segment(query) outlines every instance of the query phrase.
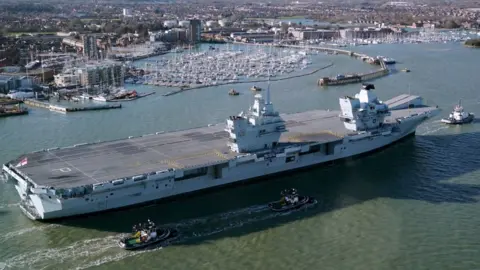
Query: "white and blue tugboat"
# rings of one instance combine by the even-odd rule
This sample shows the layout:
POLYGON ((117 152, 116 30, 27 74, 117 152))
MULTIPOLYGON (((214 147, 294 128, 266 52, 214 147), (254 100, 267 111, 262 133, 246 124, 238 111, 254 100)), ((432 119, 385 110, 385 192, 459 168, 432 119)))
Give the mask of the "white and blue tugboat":
POLYGON ((455 106, 454 110, 449 114, 448 118, 445 118, 440 121, 444 123, 456 125, 459 124, 466 124, 472 122, 474 119, 474 114, 465 112, 464 111, 463 107, 461 106, 461 102, 459 102, 459 104, 455 106))

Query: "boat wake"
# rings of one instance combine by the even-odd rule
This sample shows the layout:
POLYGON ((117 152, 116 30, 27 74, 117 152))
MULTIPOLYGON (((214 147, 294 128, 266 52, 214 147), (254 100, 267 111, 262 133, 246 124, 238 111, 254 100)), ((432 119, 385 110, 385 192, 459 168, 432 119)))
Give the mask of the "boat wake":
POLYGON ((441 120, 436 120, 422 125, 417 128, 417 134, 420 135, 426 135, 439 132, 439 131, 444 130, 449 128, 449 127, 441 122, 441 120))
MULTIPOLYGON (((80 270, 104 264, 118 261, 145 253, 158 251, 169 245, 186 244, 193 241, 247 225, 271 219, 282 216, 286 216, 306 209, 313 205, 308 205, 295 210, 281 213, 277 212, 271 212, 267 205, 257 205, 254 206, 204 217, 191 219, 175 223, 162 225, 162 226, 178 228, 180 232, 179 236, 161 244, 137 251, 128 251, 121 249, 117 246, 117 241, 126 234, 116 234, 101 238, 96 238, 79 241, 65 247, 43 249, 18 255, 4 262, 0 262, 0 266, 5 265, 3 270, 12 269, 25 269, 34 268, 39 269, 56 265, 61 265, 66 268, 80 270)), ((20 230, 15 233, 20 234, 20 230)))
POLYGON ((0 204, 0 209, 15 207, 20 205, 20 203, 16 203, 12 204, 0 204))
POLYGON ((57 248, 41 249, 36 251, 20 254, 2 263, 5 264, 5 269, 40 269, 53 266, 54 265, 61 265, 66 269, 72 268, 67 265, 73 263, 83 265, 112 248, 116 247, 115 239, 119 237, 116 235, 100 238, 90 239, 76 242, 69 246, 57 248))
POLYGON ((243 208, 238 210, 230 211, 219 214, 215 214, 208 216, 198 218, 194 218, 186 220, 181 222, 161 225, 167 227, 172 227, 176 228, 180 230, 183 228, 187 228, 196 225, 203 225, 201 224, 209 225, 215 222, 222 221, 234 218, 263 212, 269 209, 267 205, 256 205, 251 207, 243 208))
POLYGON ((15 231, 10 232, 5 234, 0 237, 0 243, 3 242, 4 242, 12 238, 17 237, 24 234, 33 232, 37 232, 61 226, 62 225, 56 224, 51 224, 49 225, 44 225, 31 227, 22 229, 15 231))
POLYGON ((161 250, 165 247, 171 245, 176 245, 185 244, 192 241, 224 232, 233 229, 259 222, 282 216, 286 216, 306 209, 307 208, 312 207, 308 205, 291 211, 281 213, 277 212, 271 212, 266 204, 261 206, 247 208, 232 212, 228 212, 216 215, 217 221, 222 220, 228 220, 233 217, 238 217, 242 214, 257 214, 268 210, 268 214, 264 215, 260 215, 253 217, 240 219, 235 221, 230 221, 225 224, 218 225, 213 227, 211 226, 202 230, 198 230, 196 225, 203 223, 208 220, 214 220, 214 215, 208 217, 193 219, 170 225, 178 228, 183 226, 183 230, 178 237, 165 243, 139 251, 121 251, 115 254, 104 257, 75 268, 77 270, 81 270, 104 264, 123 260, 130 257, 161 250))

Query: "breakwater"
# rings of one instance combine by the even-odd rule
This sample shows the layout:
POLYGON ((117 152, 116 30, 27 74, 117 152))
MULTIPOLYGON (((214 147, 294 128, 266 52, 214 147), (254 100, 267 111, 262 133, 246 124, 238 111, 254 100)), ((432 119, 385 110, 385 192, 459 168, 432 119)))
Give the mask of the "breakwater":
POLYGON ((330 77, 325 77, 318 80, 317 84, 321 86, 334 85, 340 85, 353 83, 357 83, 365 81, 374 79, 388 75, 390 72, 386 64, 382 60, 363 54, 347 50, 332 48, 313 46, 286 45, 279 45, 276 47, 284 47, 304 49, 321 51, 329 53, 334 53, 346 55, 363 61, 373 65, 379 65, 380 69, 369 72, 357 74, 353 74, 344 76, 330 77))
MULTIPOLYGON (((270 81, 279 81, 296 78, 307 76, 314 74, 320 71, 330 67, 334 65, 333 63, 329 63, 329 64, 320 68, 318 68, 310 72, 302 74, 294 75, 286 77, 280 78, 270 79, 270 81)), ((202 85, 196 87, 182 88, 178 90, 172 91, 165 94, 162 96, 169 96, 180 93, 185 91, 203 88, 210 87, 212 87, 212 85, 202 85)), ((229 82, 217 84, 214 86, 229 85, 237 84, 252 83, 267 82, 269 79, 261 79, 261 80, 239 81, 233 82, 229 82)))

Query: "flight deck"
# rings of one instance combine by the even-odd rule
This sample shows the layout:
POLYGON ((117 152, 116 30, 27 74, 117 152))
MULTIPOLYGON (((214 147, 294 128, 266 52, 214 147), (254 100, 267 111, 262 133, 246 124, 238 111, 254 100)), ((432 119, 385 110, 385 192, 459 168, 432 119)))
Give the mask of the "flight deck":
MULTIPOLYGON (((220 163, 242 154, 231 152, 227 146, 228 134, 224 131, 225 123, 212 126, 196 128, 182 131, 177 131, 98 143, 84 144, 63 148, 53 149, 26 154, 9 163, 13 167, 26 158, 28 163, 15 169, 30 178, 36 185, 59 188, 69 188, 105 182, 126 177, 130 177, 156 171, 220 163)), ((304 142, 331 142, 341 140, 348 132, 339 118, 340 111, 315 110, 281 116, 286 122, 287 131, 281 135, 280 143, 285 144, 291 143, 296 144, 304 142)), ((415 112, 419 113, 436 109, 432 107, 425 107, 393 111, 390 120, 407 116, 415 112)))

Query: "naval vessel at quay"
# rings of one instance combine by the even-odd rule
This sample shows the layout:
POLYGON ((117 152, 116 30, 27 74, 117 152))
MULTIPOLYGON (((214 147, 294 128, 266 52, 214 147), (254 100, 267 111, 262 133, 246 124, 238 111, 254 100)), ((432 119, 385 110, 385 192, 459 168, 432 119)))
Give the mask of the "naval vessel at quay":
POLYGON ((3 165, 3 172, 14 185, 21 198, 20 208, 29 218, 39 220, 53 219, 104 211, 148 202, 229 184, 239 183, 251 179, 334 161, 377 150, 415 133, 417 126, 438 112, 437 108, 424 105, 421 96, 402 95, 385 102, 380 101, 374 93, 372 84, 365 84, 355 97, 346 96, 339 99, 340 111, 317 110, 285 115, 276 112, 270 100, 270 89, 267 89, 265 100, 260 94, 256 94, 253 106, 247 111, 228 118, 226 123, 180 131, 153 134, 106 142, 80 144, 68 147, 43 150, 24 155, 3 165))

